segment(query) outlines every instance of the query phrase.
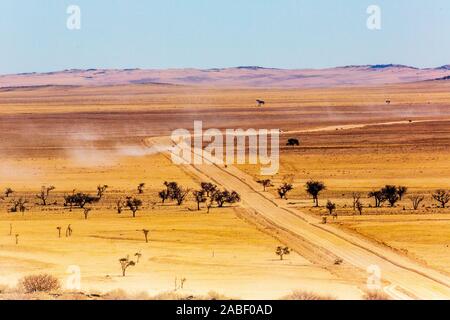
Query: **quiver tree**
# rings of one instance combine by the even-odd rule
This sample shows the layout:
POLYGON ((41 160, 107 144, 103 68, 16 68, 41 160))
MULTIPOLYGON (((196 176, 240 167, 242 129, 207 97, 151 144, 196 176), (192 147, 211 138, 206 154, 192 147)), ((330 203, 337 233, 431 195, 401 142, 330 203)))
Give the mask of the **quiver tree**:
POLYGON ((148 238, 149 230, 145 229, 142 230, 142 231, 144 235, 146 243, 148 243, 148 238))
POLYGON ((52 191, 56 188, 53 186, 48 186, 50 187, 42 186, 41 189, 40 193, 36 195, 36 198, 40 200, 43 206, 45 206, 47 205, 47 201, 49 197, 51 191, 52 191))
POLYGON ((275 253, 280 257, 280 260, 283 260, 284 256, 285 255, 289 255, 291 251, 288 247, 286 247, 278 246, 275 253))
POLYGON ((99 199, 99 200, 101 199, 108 188, 108 185, 98 185, 97 188, 97 196, 99 199))
POLYGON ((424 196, 418 195, 413 195, 408 198, 411 200, 413 207, 414 210, 418 210, 420 204, 425 198, 424 196))
POLYGON ((66 229, 66 234, 65 232, 66 237, 70 237, 71 236, 73 231, 70 224, 69 224, 66 229))
POLYGON ((124 277, 126 276, 126 272, 127 268, 131 266, 135 266, 137 264, 134 261, 130 260, 128 255, 126 258, 119 259, 120 265, 121 263, 122 272, 122 276, 124 277))
POLYGON ((283 198, 287 200, 287 195, 292 189, 293 191, 293 185, 289 183, 283 183, 277 190, 278 193, 280 197, 280 199, 284 199, 283 198))
POLYGON ((230 192, 226 190, 222 191, 218 190, 211 195, 211 199, 216 202, 218 207, 221 208, 223 207, 225 203, 233 204, 239 202, 241 199, 239 194, 235 191, 230 192))
POLYGON ((210 197, 212 193, 213 193, 217 190, 217 186, 211 183, 207 182, 202 182, 201 185, 201 189, 205 191, 207 197, 210 197))
POLYGON ((441 190, 436 190, 432 195, 433 199, 437 201, 443 209, 444 208, 445 208, 447 203, 450 201, 450 193, 445 190, 439 189, 441 190))
POLYGON ((89 219, 88 218, 88 216, 92 209, 90 208, 85 208, 83 209, 85 220, 89 219))
POLYGON ((311 180, 307 182, 305 186, 306 190, 307 193, 311 195, 315 204, 315 208, 319 206, 319 204, 318 200, 320 192, 326 189, 326 187, 323 182, 311 180))
POLYGON ((127 197, 126 200, 126 207, 131 211, 134 219, 136 217, 136 213, 140 208, 142 205, 142 201, 139 199, 131 197, 127 197))
POLYGON ((149 230, 145 229, 140 230, 143 232, 145 239, 146 243, 148 243, 148 238, 149 230))
POLYGON ((6 198, 10 197, 8 196, 14 193, 14 191, 10 188, 9 187, 5 189, 4 193, 6 198))
POLYGON ((264 192, 265 192, 267 187, 272 187, 273 185, 270 179, 264 179, 262 180, 258 180, 257 183, 261 184, 263 187, 264 192))
POLYGON ((203 190, 194 191, 193 194, 194 197, 197 204, 197 209, 200 210, 200 204, 206 202, 207 200, 206 194, 205 190, 201 189, 203 190))
POLYGON ((136 264, 138 264, 140 259, 142 256, 143 255, 139 252, 138 252, 134 255, 136 258, 136 264))
POLYGON ((144 192, 145 183, 140 183, 137 188, 139 194, 143 194, 144 192))

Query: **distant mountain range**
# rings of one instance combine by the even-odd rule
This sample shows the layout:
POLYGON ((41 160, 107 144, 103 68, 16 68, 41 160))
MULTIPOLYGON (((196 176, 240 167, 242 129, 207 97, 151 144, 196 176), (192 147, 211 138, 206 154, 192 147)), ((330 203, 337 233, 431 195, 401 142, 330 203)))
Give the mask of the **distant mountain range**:
POLYGON ((426 81, 433 80, 448 81, 450 76, 450 65, 433 68, 421 69, 409 66, 393 64, 349 66, 324 69, 306 69, 296 70, 269 68, 254 66, 244 66, 232 68, 210 69, 174 69, 158 70, 124 69, 120 70, 112 69, 92 69, 82 70, 76 69, 44 73, 28 73, 12 75, 0 75, 0 87, 71 86, 92 86, 142 84, 157 84, 195 86, 218 87, 277 88, 302 88, 348 86, 366 86, 426 81))

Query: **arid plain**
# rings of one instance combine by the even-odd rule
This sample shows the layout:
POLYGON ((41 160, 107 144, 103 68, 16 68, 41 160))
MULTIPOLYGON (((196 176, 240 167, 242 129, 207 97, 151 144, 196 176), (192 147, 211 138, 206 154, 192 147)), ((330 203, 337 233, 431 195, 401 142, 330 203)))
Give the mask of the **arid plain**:
MULTIPOLYGON (((174 181, 193 190, 209 177, 207 169, 198 175, 193 168, 173 165, 167 155, 148 147, 146 140, 152 137, 168 136, 176 128, 192 129, 193 120, 202 120, 205 128, 261 128, 282 130, 279 174, 270 178, 274 186, 263 192, 262 187, 255 192, 271 199, 280 207, 296 210, 313 219, 327 215, 326 200, 336 203, 337 219, 328 219, 327 230, 348 235, 371 245, 371 252, 383 252, 376 256, 391 264, 436 270, 428 279, 439 279, 438 297, 448 296, 446 278, 450 273, 450 208, 440 209, 430 196, 437 189, 450 189, 450 82, 444 80, 372 87, 307 89, 227 89, 155 84, 100 86, 44 86, 0 89, 0 189, 11 188, 15 192, 0 201, 0 284, 12 287, 25 275, 47 273, 54 275, 64 283, 69 265, 79 265, 83 292, 106 293, 120 288, 130 295, 145 292, 152 296, 163 293, 203 296, 212 291, 227 297, 278 299, 296 290, 343 299, 361 299, 366 291, 367 274, 361 263, 339 255, 340 246, 332 256, 329 246, 319 242, 290 233, 274 224, 249 205, 251 198, 224 208, 212 207, 208 214, 204 204, 199 212, 192 196, 181 206, 171 203, 162 204, 157 195, 165 181, 174 181), (81 209, 63 207, 64 195, 75 189, 95 195, 98 184, 109 186, 103 198, 92 206, 87 221, 81 209), (389 184, 407 186, 409 191, 396 206, 375 208, 367 193, 389 184), (127 209, 117 214, 116 201, 129 195, 142 198, 143 204, 135 219, 127 209), (327 188, 320 194, 319 207, 315 209, 303 186, 310 179, 323 181, 327 188), (137 253, 143 254, 138 264, 128 269, 126 277, 122 277, 119 259, 137 253), (287 200, 276 199, 276 188, 287 180, 295 186, 287 200), (56 186, 46 206, 41 206, 35 196, 43 186, 56 186), (27 209, 23 214, 8 212, 12 199, 27 198, 27 209), (359 192, 364 209, 361 216, 352 209, 352 195, 359 192), (288 246, 295 250, 281 261, 275 254, 277 246, 288 246), (411 195, 424 195, 424 200, 417 210, 412 210, 411 195), (74 230, 73 237, 58 236, 58 227, 66 228, 70 224, 74 230), (285 142, 290 138, 299 139, 300 147, 288 147, 285 142), (141 229, 149 229, 149 243, 145 242, 141 229), (256 106, 255 99, 264 99, 267 104, 261 108, 256 106), (143 194, 136 193, 139 182, 146 184, 143 194)), ((420 298, 426 292, 407 287, 409 279, 405 276, 396 292, 388 291, 390 297, 420 298)), ((260 179, 258 166, 241 165, 225 170, 237 170, 254 182, 260 179)), ((388 279, 381 278, 383 287, 389 287, 396 272, 390 269, 388 279)), ((10 289, 4 289, 4 299, 19 294, 10 289)))

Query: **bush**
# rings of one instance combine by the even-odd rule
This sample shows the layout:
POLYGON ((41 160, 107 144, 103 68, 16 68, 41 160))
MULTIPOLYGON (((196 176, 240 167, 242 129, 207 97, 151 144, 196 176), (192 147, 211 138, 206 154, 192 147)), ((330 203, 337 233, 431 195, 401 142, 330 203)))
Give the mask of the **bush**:
POLYGON ((365 293, 363 297, 364 300, 390 300, 390 298, 388 295, 381 291, 369 291, 365 293))
POLYGON ((296 290, 289 295, 288 295, 280 299, 283 300, 322 300, 320 301, 329 300, 336 300, 334 297, 330 296, 322 296, 318 294, 310 292, 296 290))
POLYGON ((50 275, 46 274, 41 274, 39 275, 33 275, 27 276, 21 279, 20 283, 20 287, 22 287, 26 293, 44 292, 48 292, 57 290, 61 287, 58 279, 50 275))

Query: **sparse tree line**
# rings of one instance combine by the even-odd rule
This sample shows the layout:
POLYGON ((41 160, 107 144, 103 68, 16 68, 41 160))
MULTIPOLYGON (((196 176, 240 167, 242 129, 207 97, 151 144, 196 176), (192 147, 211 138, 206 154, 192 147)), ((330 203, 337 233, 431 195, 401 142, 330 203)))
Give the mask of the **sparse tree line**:
MULTIPOLYGON (((181 186, 176 182, 164 182, 164 189, 157 193, 163 205, 168 202, 175 202, 179 207, 191 196, 192 200, 197 204, 197 210, 201 210, 202 205, 204 203, 209 214, 210 209, 215 205, 219 208, 223 207, 227 204, 234 204, 241 200, 240 195, 234 191, 222 190, 215 185, 209 182, 202 182, 199 189, 195 190, 181 186)), ((108 185, 97 185, 97 195, 92 195, 88 193, 80 192, 74 189, 71 193, 63 195, 63 207, 68 208, 70 212, 74 209, 82 209, 86 221, 89 215, 92 210, 89 206, 100 202, 109 187, 108 185)), ((29 202, 25 197, 14 198, 15 191, 10 188, 6 188, 3 195, 0 200, 9 201, 11 205, 6 211, 13 213, 19 212, 24 213, 30 208, 28 206, 29 202)), ((115 201, 117 213, 120 214, 126 209, 130 211, 133 217, 136 217, 137 212, 142 209, 143 201, 136 196, 127 196, 124 198, 120 198, 115 201)), ((34 204, 39 206, 58 205, 57 201, 49 202, 51 191, 57 189, 53 186, 42 186, 40 192, 34 196, 39 201, 34 204)), ((145 183, 140 183, 136 188, 138 196, 144 194, 145 190, 145 183)))
POLYGON ((175 182, 164 182, 165 189, 161 190, 158 195, 164 205, 167 201, 175 201, 177 205, 182 205, 188 195, 192 193, 193 198, 197 205, 197 210, 201 210, 201 204, 205 203, 208 213, 215 203, 218 208, 222 208, 226 204, 233 204, 241 201, 241 199, 239 194, 235 191, 221 190, 215 185, 209 182, 202 182, 200 185, 200 189, 193 190, 180 186, 175 182))
MULTIPOLYGON (((383 188, 369 192, 367 196, 374 199, 374 208, 381 208, 386 202, 390 207, 394 207, 399 201, 403 200, 408 191, 408 187, 404 186, 386 185, 383 188)), ((305 183, 305 191, 312 198, 314 207, 319 207, 319 197, 322 191, 326 190, 326 186, 322 181, 310 180, 305 183)), ((440 208, 445 208, 450 201, 450 191, 442 189, 440 189, 431 193, 431 199, 436 202, 440 208)), ((354 192, 352 193, 353 203, 353 210, 362 215, 364 210, 364 206, 361 200, 362 196, 361 193, 354 192)), ((287 200, 287 194, 295 188, 292 183, 283 182, 276 190, 280 198, 287 200)), ((421 203, 427 198, 423 195, 413 194, 408 197, 411 202, 413 210, 418 210, 421 203)), ((331 217, 337 218, 336 208, 337 208, 336 204, 328 200, 325 207, 331 217)), ((274 185, 270 179, 256 181, 263 186, 263 191, 266 191, 270 187, 274 187, 274 185)), ((369 207, 373 207, 371 204, 369 207)))

